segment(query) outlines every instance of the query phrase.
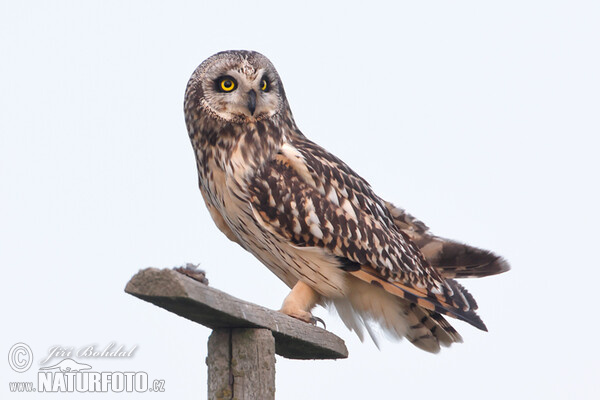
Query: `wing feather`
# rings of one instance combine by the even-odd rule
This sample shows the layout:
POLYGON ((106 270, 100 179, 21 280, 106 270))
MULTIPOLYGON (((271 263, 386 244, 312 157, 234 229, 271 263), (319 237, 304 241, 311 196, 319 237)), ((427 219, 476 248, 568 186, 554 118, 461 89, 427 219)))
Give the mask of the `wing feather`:
POLYGON ((366 182, 340 160, 312 142, 305 139, 285 144, 277 157, 264 165, 249 184, 252 205, 257 215, 277 233, 297 246, 319 247, 342 259, 349 260, 340 263, 340 267, 367 283, 377 282, 389 293, 412 302, 426 309, 459 318, 485 330, 485 326, 475 313, 476 304, 471 296, 457 283, 446 279, 433 268, 407 234, 397 227, 385 202, 377 196, 366 182))

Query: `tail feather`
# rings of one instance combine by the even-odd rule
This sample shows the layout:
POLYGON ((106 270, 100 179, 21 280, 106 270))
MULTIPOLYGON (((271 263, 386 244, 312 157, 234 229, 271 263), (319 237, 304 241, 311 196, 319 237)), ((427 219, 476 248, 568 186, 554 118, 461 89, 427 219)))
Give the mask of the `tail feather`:
POLYGON ((365 329, 378 347, 377 339, 369 324, 377 323, 393 338, 400 339, 404 336, 414 345, 428 352, 437 353, 442 346, 446 347, 463 341, 461 335, 449 324, 444 315, 462 320, 482 330, 487 331, 486 326, 476 312, 478 306, 472 295, 453 278, 483 277, 508 271, 510 267, 504 259, 488 251, 450 240, 431 235, 427 226, 423 223, 390 203, 386 203, 388 210, 396 225, 420 250, 429 264, 438 271, 445 280, 440 293, 433 293, 410 283, 391 280, 381 275, 371 267, 339 258, 340 268, 347 272, 346 297, 326 300, 328 303, 334 305, 345 325, 363 340, 365 329))
POLYGON ((409 330, 406 336, 409 341, 414 345, 424 350, 436 353, 440 351, 440 346, 448 347, 453 343, 462 343, 462 338, 454 328, 439 314, 422 308, 414 304, 410 304, 410 312, 412 316, 411 320, 418 320, 415 324, 409 326, 409 330))
MULTIPOLYGON (((438 339, 446 346, 450 346, 451 343, 462 343, 463 341, 462 337, 442 315, 428 310, 422 310, 433 320, 441 330, 434 331, 439 334, 438 339)), ((431 330, 433 331, 437 327, 432 325, 431 330)))
POLYGON ((454 241, 434 236, 426 235, 414 240, 416 244, 420 249, 429 263, 443 276, 447 278, 472 278, 483 277, 502 273, 508 271, 510 268, 509 264, 502 258, 489 251, 474 247, 454 241))
POLYGON ((394 221, 395 225, 411 239, 421 251, 429 263, 445 278, 466 278, 481 277, 498 274, 508 271, 510 267, 507 261, 491 252, 451 240, 432 235, 426 225, 400 208, 388 202, 386 205, 394 221))
POLYGON ((475 311, 477 304, 472 295, 457 282, 450 279, 446 279, 442 294, 434 294, 402 282, 390 281, 382 277, 373 269, 369 267, 362 267, 360 270, 349 273, 359 279, 376 287, 383 289, 385 292, 434 312, 460 319, 482 330, 487 331, 487 328, 475 311))
POLYGON ((371 327, 372 323, 378 323, 391 338, 398 339, 405 337, 414 345, 428 352, 436 353, 440 351, 440 346, 448 347, 453 343, 462 343, 462 338, 454 328, 437 312, 428 310, 416 304, 388 293, 377 286, 372 285, 349 275, 347 282, 349 297, 326 300, 327 305, 333 305, 346 326, 357 334, 362 341, 364 337, 364 329, 370 335, 377 347, 379 347, 377 337, 371 327))

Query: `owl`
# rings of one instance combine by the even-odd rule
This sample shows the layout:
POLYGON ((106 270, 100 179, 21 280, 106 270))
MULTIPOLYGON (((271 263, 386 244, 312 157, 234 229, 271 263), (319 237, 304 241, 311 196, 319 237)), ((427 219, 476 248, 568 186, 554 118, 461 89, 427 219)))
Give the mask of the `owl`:
POLYGON ((280 77, 272 64, 265 56, 253 51, 226 51, 215 54, 200 64, 191 76, 186 89, 184 105, 186 125, 195 154, 201 194, 215 224, 226 236, 256 257, 291 289, 279 311, 311 324, 317 320, 310 311, 317 305, 335 308, 345 325, 362 339, 366 330, 375 340, 374 329, 378 326, 395 338, 406 338, 419 348, 434 353, 455 342, 462 342, 461 336, 447 321, 445 316, 465 321, 482 330, 488 330, 476 312, 477 304, 473 297, 455 278, 481 277, 506 272, 509 268, 507 262, 493 253, 433 235, 425 224, 376 194, 368 183, 341 160, 304 136, 295 123, 280 77))

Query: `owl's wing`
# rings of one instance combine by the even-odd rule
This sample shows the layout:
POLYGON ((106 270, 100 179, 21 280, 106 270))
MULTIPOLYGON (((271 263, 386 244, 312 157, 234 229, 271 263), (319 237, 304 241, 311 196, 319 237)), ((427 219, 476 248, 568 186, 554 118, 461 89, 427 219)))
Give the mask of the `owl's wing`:
POLYGON ((274 232, 297 246, 315 247, 338 257, 341 268, 362 280, 381 287, 390 293, 430 310, 464 320, 481 329, 487 329, 474 310, 478 307, 473 298, 461 285, 450 279, 446 279, 431 267, 417 247, 403 231, 397 228, 382 200, 374 194, 367 183, 338 159, 312 142, 295 141, 284 145, 277 157, 265 165, 252 179, 249 186, 252 206, 257 216, 274 232))
POLYGON ((424 223, 408 213, 403 209, 379 198, 373 191, 367 182, 351 169, 342 161, 306 138, 303 138, 294 145, 305 159, 312 179, 322 188, 332 186, 339 192, 345 195, 354 207, 360 209, 378 219, 394 225, 409 237, 432 267, 445 278, 460 278, 481 277, 507 272, 510 268, 506 261, 492 252, 452 240, 433 235, 424 223))

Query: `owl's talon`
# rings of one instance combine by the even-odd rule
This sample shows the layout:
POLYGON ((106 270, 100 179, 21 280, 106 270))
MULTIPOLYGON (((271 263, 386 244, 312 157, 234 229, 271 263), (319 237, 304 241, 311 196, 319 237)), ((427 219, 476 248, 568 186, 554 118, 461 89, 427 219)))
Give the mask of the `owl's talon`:
POLYGON ((311 319, 310 323, 315 326, 317 326, 318 321, 319 322, 323 325, 323 329, 327 330, 326 329, 326 325, 323 319, 322 319, 318 317, 312 316, 311 319))
POLYGON ((279 311, 291 317, 310 324, 317 327, 317 323, 321 323, 323 325, 323 329, 326 329, 326 325, 323 319, 318 317, 314 316, 309 312, 296 310, 297 311, 288 311, 283 309, 279 311))
POLYGON ((279 311, 291 317, 312 325, 317 327, 317 323, 321 323, 323 325, 323 329, 326 329, 326 325, 322 318, 313 316, 310 312, 299 310, 291 310, 283 308, 279 311))

